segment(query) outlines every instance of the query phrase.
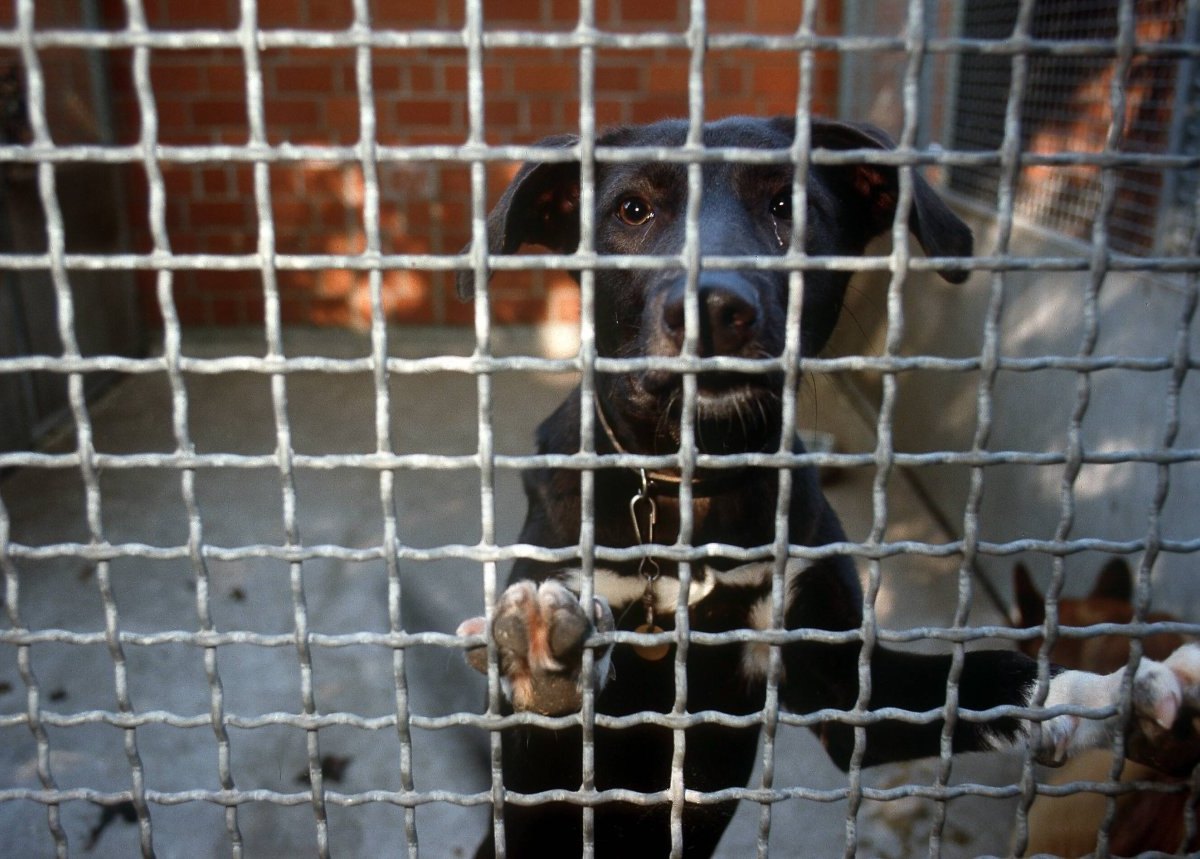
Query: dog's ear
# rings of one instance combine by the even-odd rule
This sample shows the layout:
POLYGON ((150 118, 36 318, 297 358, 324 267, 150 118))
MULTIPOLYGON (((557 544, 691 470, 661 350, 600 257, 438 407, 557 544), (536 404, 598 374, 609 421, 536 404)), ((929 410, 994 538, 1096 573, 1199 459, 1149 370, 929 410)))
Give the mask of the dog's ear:
MULTIPOLYGON (((487 218, 487 245, 489 254, 512 254, 523 244, 537 244, 559 253, 572 253, 579 244, 579 163, 575 161, 560 162, 528 162, 523 164, 487 218)), ((459 297, 470 299, 474 291, 474 271, 458 271, 456 282, 459 297)), ((542 147, 570 148, 579 141, 575 135, 559 135, 544 139, 535 145, 542 147)))
MULTIPOLYGON (((969 257, 973 251, 973 237, 970 229, 946 204, 937 193, 918 173, 914 172, 913 199, 908 226, 927 255, 935 257, 969 257)), ((867 241, 889 230, 893 223, 899 191, 897 167, 879 164, 852 164, 836 169, 844 181, 843 192, 861 204, 867 241)), ((813 148, 838 149, 892 149, 896 146, 886 132, 872 125, 814 118, 811 127, 811 144, 813 148)), ((950 283, 962 283, 970 272, 961 268, 946 268, 938 273, 950 283)), ((794 137, 795 119, 790 117, 779 117, 772 122, 784 132, 794 137)))
POLYGON ((1042 596, 1033 582, 1031 574, 1023 564, 1018 562, 1015 566, 1013 572, 1013 582, 1015 609, 1014 627, 1018 629, 1039 626, 1045 622, 1045 604, 1042 596))
POLYGON ((1097 578, 1090 595, 1092 597, 1113 599, 1126 603, 1132 603, 1133 595, 1132 571, 1125 559, 1117 557, 1110 560, 1102 569, 1097 578))

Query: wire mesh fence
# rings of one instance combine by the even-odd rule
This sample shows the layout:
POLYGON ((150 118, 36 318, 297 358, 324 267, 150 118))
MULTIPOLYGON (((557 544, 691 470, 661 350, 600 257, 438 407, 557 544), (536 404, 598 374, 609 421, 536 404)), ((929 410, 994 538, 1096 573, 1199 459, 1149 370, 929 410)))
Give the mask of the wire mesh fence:
MULTIPOLYGON (((0 558, 4 582, 2 730, 12 742, 0 801, 24 855, 75 855, 112 846, 115 817, 134 826, 122 847, 143 853, 270 855, 280 826, 319 855, 459 855, 490 826, 503 833, 502 803, 668 806, 674 856, 686 849, 683 807, 737 799, 753 811, 744 850, 788 856, 824 855, 829 846, 797 845, 784 817, 807 805, 834 808, 836 852, 885 855, 866 828, 866 805, 926 802, 919 853, 959 855, 951 812, 965 800, 1004 801, 1001 841, 1023 851, 1034 797, 1080 789, 1045 785, 1028 753, 991 781, 971 780, 947 748, 928 771, 897 770, 882 782, 857 767, 831 781, 785 770, 790 731, 833 719, 859 725, 876 716, 862 700, 852 710, 796 715, 779 709, 776 670, 763 711, 742 715, 687 710, 687 647, 736 642, 778 646, 823 635, 811 629, 693 633, 677 642, 675 705, 667 712, 617 717, 585 709, 566 718, 503 714, 495 673, 484 693, 461 676, 464 641, 443 620, 477 613, 501 592, 504 566, 518 557, 582 567, 586 603, 594 565, 646 554, 596 543, 592 475, 603 468, 680 468, 685 500, 696 468, 817 466, 828 473, 867 474, 862 533, 842 544, 798 546, 780 513, 773 542, 757 547, 692 545, 691 506, 681 503, 680 541, 654 553, 686 582, 690 563, 713 557, 782 566, 845 553, 859 561, 867 587, 863 627, 846 635, 872 644, 930 642, 957 653, 979 641, 1034 639, 1009 627, 991 581, 1016 556, 1036 558, 1048 595, 1045 639, 1195 632, 1199 441, 1188 415, 1200 402, 1192 343, 1200 261, 1194 189, 1200 156, 1195 120, 1198 4, 1166 3, 1145 19, 1132 1, 1105 6, 1100 30, 1065 34, 1038 24, 1055 3, 1012 3, 997 31, 934 23, 924 3, 895 4, 896 32, 818 31, 818 3, 804 3, 788 33, 767 35, 709 26, 720 13, 702 0, 683 5, 684 29, 601 27, 597 4, 582 0, 571 28, 496 29, 482 0, 466 0, 459 28, 378 26, 379 10, 355 0, 344 28, 268 27, 255 0, 243 0, 230 27, 152 27, 146 5, 128 0, 119 27, 46 27, 32 0, 18 0, 0 46, 17 57, 28 136, 0 146, 0 162, 27 171, 45 229, 41 249, 0 255, 6 277, 41 276, 53 308, 54 348, 0 353, 0 378, 62 381, 69 430, 37 449, 0 452, 0 558), (979 233, 977 256, 952 261, 975 272, 966 298, 933 294, 920 278, 947 263, 911 254, 905 242, 868 257, 810 257, 799 243, 777 258, 712 256, 699 246, 694 220, 679 256, 600 256, 592 244, 595 165, 660 161, 685 165, 694 201, 705 164, 833 165, 849 161, 945 171, 979 233), (785 373, 784 437, 801 424, 803 379, 842 379, 842 397, 870 403, 871 439, 859 448, 713 456, 684 432, 680 451, 656 456, 596 453, 592 410, 583 409, 579 454, 534 456, 507 448, 507 422, 534 395, 553 408, 562 376, 579 377, 585 403, 596 396, 596 375, 650 367, 685 374, 683 415, 695 415, 697 372, 785 373), (700 269, 789 271, 792 319, 799 319, 805 272, 840 270, 883 279, 870 353, 801 360, 796 339, 775 359, 599 357, 595 340, 595 273, 616 268, 685 270, 693 284, 700 269), (786 151, 705 148, 709 56, 724 50, 784 56, 796 68, 795 116, 806 119, 819 101, 820 57, 897 58, 895 151, 814 150, 802 132, 786 151), (581 163, 581 245, 574 254, 486 255, 490 169, 520 161, 581 163), (597 59, 599 52, 677 51, 686 92, 687 144, 637 149, 598 146, 597 59), (578 81, 575 146, 490 143, 486 56, 508 49, 555 49, 570 55, 578 81), (357 140, 334 144, 281 142, 270 134, 263 56, 276 48, 350 52, 357 140), (376 55, 410 49, 464 52, 465 138, 455 143, 381 143, 376 55), (198 49, 233 52, 241 58, 245 141, 167 144, 158 136, 163 108, 152 74, 155 55, 198 49), (127 53, 139 131, 134 141, 56 141, 47 112, 47 56, 127 53), (274 194, 280 166, 353 165, 361 179, 361 245, 351 251, 281 252, 274 194), (449 165, 467 171, 471 249, 397 253, 384 225, 385 172, 409 164, 449 165), (69 246, 62 203, 67 167, 129 165, 142 175, 148 249, 97 253, 69 246), (494 319, 491 273, 579 271, 579 348, 550 359, 510 347, 494 319), (180 252, 170 226, 171 168, 215 164, 245 170, 254 247, 234 252, 180 252), (88 347, 78 279, 96 271, 151 279, 155 352, 147 357, 88 347), (581 787, 522 796, 504 787, 499 729, 538 723, 583 725, 581 787), (550 467, 583 472, 583 519, 577 544, 552 550, 508 539, 514 485, 524 471, 550 467), (647 793, 593 784, 589 730, 631 722, 670 728, 677 744, 669 790, 647 793), (363 278, 366 339, 317 347, 287 327, 287 276, 338 270, 363 278), (389 326, 389 275, 473 273, 476 297, 467 334, 425 338, 389 326), (1055 607, 1079 570, 1103 553, 1135 556, 1136 611, 1130 624, 1059 628, 1055 607), (747 787, 706 794, 687 785, 685 728, 763 726, 759 769, 747 787), (193 272, 252 276, 263 311, 259 333, 194 334, 178 301, 178 279, 193 272), (1102 90, 1088 112, 1088 142, 1067 131, 1030 141, 1045 106, 1029 82, 1052 79, 1060 58, 1102 90), (950 565, 934 584, 954 600, 948 615, 882 625, 879 596, 910 586, 894 568, 934 560, 950 565), (1085 193, 1058 194, 1068 226, 1025 202, 1046 173, 1084 175, 1085 193), (945 531, 905 533, 894 494, 911 481, 945 531), (1143 65, 1153 66, 1154 135, 1131 121, 1127 83, 1143 65), (959 104, 954 137, 936 141, 927 103, 959 104), (157 421, 118 438, 111 426, 154 399, 157 421), (90 379, 116 372, 128 380, 100 402, 88 396, 90 379), (1152 579, 1157 600, 1178 611, 1172 619, 1147 619, 1152 579), (371 779, 343 782, 343 769, 375 759, 371 779), (950 92, 932 92, 928 67, 944 68, 950 92), (354 511, 331 525, 325 494, 354 511), (353 589, 370 592, 370 611, 344 605, 353 589), (156 531, 130 526, 152 512, 167 521, 156 531), (1073 233, 1073 241, 1046 241, 1037 226, 1073 233), (331 423, 348 427, 334 442, 314 429, 331 423), (372 687, 367 698, 342 694, 355 683, 372 687), (972 87, 1000 68, 985 97, 972 87), (87 599, 79 614, 63 614, 62 603, 87 599)), ((887 714, 899 720, 980 719, 956 707, 959 675, 951 673, 944 712, 887 714)), ((1193 798, 1190 781, 1150 779, 1158 795, 1193 798)), ((1131 790, 1104 774, 1084 787, 1108 798, 1131 790)), ((1196 833, 1191 812, 1181 815, 1181 843, 1196 833)), ((901 205, 893 235, 908 232, 901 205)))

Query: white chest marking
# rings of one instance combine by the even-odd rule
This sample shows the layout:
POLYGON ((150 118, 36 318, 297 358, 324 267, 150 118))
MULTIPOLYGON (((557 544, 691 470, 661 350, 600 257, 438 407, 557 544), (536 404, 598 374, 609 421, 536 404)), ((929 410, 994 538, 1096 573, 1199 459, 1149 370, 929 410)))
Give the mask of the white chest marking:
MULTIPOLYGON (((773 614, 770 587, 774 564, 771 560, 745 564, 728 570, 717 570, 707 566, 691 580, 687 603, 692 607, 721 588, 745 588, 766 590, 751 606, 745 621, 745 629, 770 630, 773 614)), ((605 568, 595 568, 593 581, 596 594, 605 597, 616 613, 642 600, 646 592, 646 579, 605 568)), ((770 650, 768 644, 748 643, 743 646, 742 673, 748 679, 760 679, 766 675, 770 650)), ((678 605, 680 583, 675 577, 661 576, 652 585, 655 612, 669 615, 678 605)), ((792 582, 810 565, 807 561, 789 560, 785 569, 784 592, 786 600, 791 592, 792 582)), ((567 587, 578 593, 581 585, 581 572, 577 567, 560 571, 557 576, 567 587)))
MULTIPOLYGON (((691 580, 687 602, 689 606, 694 606, 720 588, 769 588, 774 563, 770 561, 748 563, 728 570, 718 570, 707 566, 691 580)), ((642 577, 619 573, 608 568, 595 568, 594 573, 594 588, 596 593, 606 598, 614 610, 619 610, 642 600, 646 592, 646 580, 642 577)), ((678 604, 680 583, 676 577, 664 575, 653 581, 652 589, 656 613, 671 613, 678 604)), ((581 583, 581 572, 577 567, 558 572, 557 577, 569 588, 578 593, 581 583)), ((808 566, 807 561, 788 561, 785 576, 785 585, 808 566)), ((766 599, 769 614, 769 594, 766 599)), ((762 628, 755 624, 749 624, 754 628, 762 628)), ((757 605, 751 615, 757 613, 757 605)))

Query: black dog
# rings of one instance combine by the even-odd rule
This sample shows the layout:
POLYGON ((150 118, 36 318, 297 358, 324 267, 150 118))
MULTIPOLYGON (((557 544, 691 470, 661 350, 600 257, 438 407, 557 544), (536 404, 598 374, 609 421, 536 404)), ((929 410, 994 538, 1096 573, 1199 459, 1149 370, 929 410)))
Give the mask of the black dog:
MULTIPOLYGON (((679 584, 674 564, 629 561, 595 571, 595 606, 580 606, 578 568, 519 560, 495 613, 493 628, 506 693, 514 709, 562 715, 580 708, 582 646, 594 628, 673 628, 679 584)), ((792 231, 793 170, 790 165, 714 163, 704 165, 698 241, 705 255, 772 256, 786 252, 792 231)), ((686 166, 659 161, 595 165, 595 248, 601 254, 678 254, 685 244, 686 166)), ((677 356, 684 338, 685 275, 679 271, 605 268, 595 274, 596 345, 602 357, 677 356)), ((784 349, 787 272, 705 270, 698 279, 700 357, 775 358, 784 349)), ((892 225, 900 184, 894 167, 858 163, 812 166, 807 177, 806 251, 812 255, 856 255, 892 225)), ((529 242, 568 254, 579 246, 579 163, 525 164, 487 220, 488 251, 504 255, 529 242)), ((664 454, 680 450, 680 375, 649 370, 598 376, 595 448, 600 453, 664 454)), ((706 454, 779 450, 782 373, 702 372, 697 376, 696 444, 706 454)), ((693 483, 693 545, 769 546, 774 541, 778 472, 770 467, 698 470, 693 483)), ((595 473, 595 543, 611 548, 676 542, 679 525, 679 473, 610 468, 595 473)), ((771 561, 747 564, 714 556, 692 566, 688 618, 692 632, 770 629, 771 561)), ((687 656, 687 713, 755 714, 764 706, 767 646, 748 642, 706 646, 690 641, 687 656)), ((859 639, 841 642, 795 640, 782 647, 781 702, 796 713, 853 708, 859 697, 859 639)), ((838 556, 809 563, 793 559, 786 566, 784 626, 789 630, 856 631, 862 622, 862 595, 852 558, 838 556)), ((612 716, 673 710, 675 660, 651 648, 620 644, 597 654, 597 711, 612 716)), ((642 724, 595 730, 595 787, 649 793, 670 790, 674 734, 668 727, 642 724)), ((578 727, 556 731, 522 726, 504 732, 503 763, 506 789, 522 793, 581 787, 581 735, 578 727)), ((950 657, 903 653, 876 646, 871 649, 869 707, 937 713, 945 705, 950 657)), ((715 791, 746 784, 754 762, 759 729, 697 724, 687 729, 682 786, 691 791, 715 791)), ((547 548, 579 543, 581 478, 575 469, 547 469, 526 473, 529 510, 520 541, 547 548)), ((599 857, 664 857, 671 853, 670 801, 648 804, 604 802, 595 807, 595 852, 599 857)), ((506 854, 518 859, 580 855, 582 835, 580 806, 564 802, 532 806, 507 803, 504 812, 506 854)), ((970 711, 1030 703, 1037 663, 1014 651, 968 652, 959 687, 959 707, 970 711)), ((1200 651, 1183 648, 1166 664, 1142 662, 1134 694, 1143 721, 1169 725, 1200 674, 1200 651)), ((972 234, 923 180, 915 176, 909 228, 931 257, 970 256, 972 234)), ((932 716, 925 722, 867 719, 864 765, 937 754, 943 724, 932 716)), ((809 467, 792 469, 788 541, 816 547, 845 538, 809 467)), ((801 336, 804 356, 822 349, 840 313, 848 272, 805 271, 801 336)), ((736 118, 705 126, 705 146, 785 150, 794 143, 795 121, 736 118)), ((735 802, 685 804, 682 814, 683 855, 710 856, 735 809, 735 802)), ((1050 758, 1107 741, 1112 725, 1061 714, 1043 723, 1039 749, 1050 758)), ((1051 683, 1047 704, 1106 706, 1118 700, 1119 677, 1060 671, 1051 683)), ((1026 737, 1029 725, 1013 717, 984 722, 958 719, 953 735, 955 751, 994 749, 1026 737)), ((879 150, 891 148, 886 135, 871 127, 814 119, 810 132, 814 149, 879 150)), ((538 429, 539 453, 579 452, 580 398, 577 390, 538 429)), ((611 131, 596 141, 603 146, 683 146, 687 124, 672 121, 611 131)), ((834 760, 845 769, 854 750, 854 727, 833 717, 813 728, 834 760)), ((478 617, 460 626, 462 635, 486 631, 478 617)), ((496 849, 490 834, 477 855, 491 857, 496 849)), ((948 267, 943 277, 960 283, 966 272, 948 267)), ((552 138, 543 145, 571 146, 573 138, 552 138)), ((465 273, 459 287, 468 295, 474 278, 465 273)), ((483 667, 482 647, 470 657, 483 667)))

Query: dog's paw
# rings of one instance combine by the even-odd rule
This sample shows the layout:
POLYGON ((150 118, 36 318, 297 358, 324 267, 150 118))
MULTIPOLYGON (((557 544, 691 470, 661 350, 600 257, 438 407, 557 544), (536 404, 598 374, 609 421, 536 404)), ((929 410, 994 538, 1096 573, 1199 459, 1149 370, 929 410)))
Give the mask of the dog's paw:
MULTIPOLYGON (((1200 644, 1187 644, 1177 650, 1164 663, 1142 658, 1136 670, 1131 691, 1133 710, 1127 733, 1126 757, 1166 772, 1187 774, 1200 760, 1200 644)), ((1110 745, 1118 725, 1118 717, 1094 720, 1072 715, 1059 715, 1042 723, 1036 750, 1039 762, 1057 766, 1074 754, 1085 749, 1110 745)), ((1107 675, 1098 675, 1080 671, 1066 671, 1052 678, 1046 707, 1066 705, 1098 709, 1119 706, 1124 672, 1120 670, 1107 675)))
POLYGON ((1169 678, 1161 683, 1164 693, 1156 700, 1150 698, 1139 700, 1137 686, 1134 695, 1135 717, 1127 733, 1126 757, 1165 773, 1180 776, 1188 775, 1200 761, 1200 644, 1191 643, 1180 647, 1160 665, 1169 678))
MULTIPOLYGON (((491 629, 499 655, 499 667, 504 691, 516 711, 530 711, 546 715, 560 715, 577 711, 582 705, 582 690, 587 678, 581 677, 584 645, 593 630, 610 631, 616 626, 606 600, 596 597, 590 614, 573 593, 556 580, 540 582, 521 581, 507 587, 497 604, 491 629)), ((477 616, 464 622, 457 628, 460 636, 484 634, 486 619, 477 616)), ((487 652, 485 646, 467 650, 467 661, 484 674, 487 670, 487 652)), ((607 679, 609 647, 597 653, 595 672, 601 684, 607 679)))

